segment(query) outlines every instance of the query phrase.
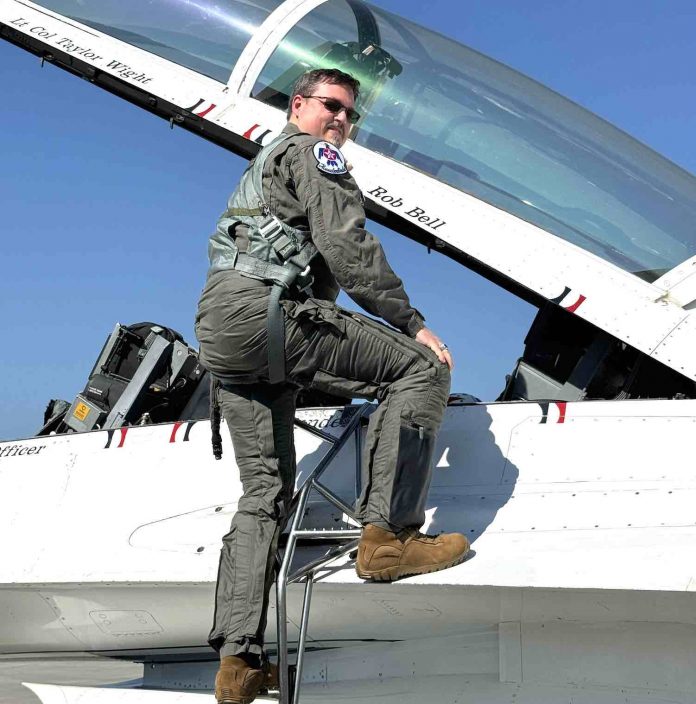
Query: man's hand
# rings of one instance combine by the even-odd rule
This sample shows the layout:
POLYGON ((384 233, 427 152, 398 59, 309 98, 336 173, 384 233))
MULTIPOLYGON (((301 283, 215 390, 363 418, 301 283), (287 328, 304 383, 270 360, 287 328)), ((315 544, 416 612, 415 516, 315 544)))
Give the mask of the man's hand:
POLYGON ((415 336, 416 341, 431 349, 442 363, 446 363, 451 371, 454 365, 452 357, 446 346, 434 332, 429 329, 424 327, 415 336))

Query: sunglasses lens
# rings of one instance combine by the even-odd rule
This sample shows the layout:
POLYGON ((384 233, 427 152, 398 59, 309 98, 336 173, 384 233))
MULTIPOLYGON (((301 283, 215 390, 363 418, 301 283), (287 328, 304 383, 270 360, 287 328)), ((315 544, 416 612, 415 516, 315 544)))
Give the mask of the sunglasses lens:
POLYGON ((337 114, 344 110, 345 110, 348 121, 352 124, 356 124, 360 118, 360 114, 352 108, 349 108, 343 105, 340 101, 320 96, 301 96, 307 98, 313 98, 319 100, 330 113, 337 114))
POLYGON ((327 99, 323 101, 325 106, 327 110, 335 114, 339 113, 343 109, 343 105, 339 102, 334 100, 327 99))

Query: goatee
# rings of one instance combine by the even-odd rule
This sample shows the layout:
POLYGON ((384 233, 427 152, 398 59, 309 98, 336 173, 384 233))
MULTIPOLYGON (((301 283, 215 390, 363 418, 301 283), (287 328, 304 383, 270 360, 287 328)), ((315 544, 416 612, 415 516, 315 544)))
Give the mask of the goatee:
POLYGON ((326 141, 336 147, 340 149, 345 141, 342 133, 336 129, 330 131, 330 136, 326 136, 326 141))

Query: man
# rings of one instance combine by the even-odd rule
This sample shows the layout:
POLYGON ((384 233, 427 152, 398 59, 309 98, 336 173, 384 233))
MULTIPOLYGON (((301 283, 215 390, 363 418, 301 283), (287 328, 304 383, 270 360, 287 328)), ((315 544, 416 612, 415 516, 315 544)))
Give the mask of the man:
POLYGON ((358 116, 354 107, 359 85, 350 75, 334 69, 311 71, 300 78, 292 90, 286 127, 250 164, 209 242, 211 266, 199 306, 196 325, 201 361, 220 382, 219 399, 231 436, 244 490, 229 532, 223 539, 210 644, 220 652, 221 666, 216 681, 217 702, 238 704, 253 701, 264 677, 260 660, 278 536, 295 483, 293 427, 296 389, 307 386, 348 397, 362 397, 380 402, 370 419, 364 460, 368 478, 357 508, 364 526, 356 564, 357 574, 364 579, 387 580, 438 570, 462 562, 470 546, 462 534, 427 536, 419 533, 430 479, 432 452, 448 396, 452 358, 445 344, 423 324, 423 316, 411 306, 400 279, 393 273, 377 240, 364 229, 365 217, 361 193, 348 171, 340 150, 358 116), (368 312, 387 321, 393 328, 335 306, 339 286, 368 312))

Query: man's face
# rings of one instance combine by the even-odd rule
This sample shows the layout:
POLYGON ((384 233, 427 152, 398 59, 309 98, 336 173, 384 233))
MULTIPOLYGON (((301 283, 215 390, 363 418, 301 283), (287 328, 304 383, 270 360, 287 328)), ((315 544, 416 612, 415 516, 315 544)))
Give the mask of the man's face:
MULTIPOLYGON (((315 98, 307 98, 297 95, 293 97, 291 121, 298 126, 300 130, 314 136, 319 137, 340 148, 348 138, 352 126, 348 120, 346 113, 343 109, 337 114, 332 113, 324 106, 323 101, 315 98)), ((348 88, 340 85, 323 83, 317 85, 311 93, 312 96, 334 99, 347 108, 354 108, 354 100, 352 91, 348 88)))

